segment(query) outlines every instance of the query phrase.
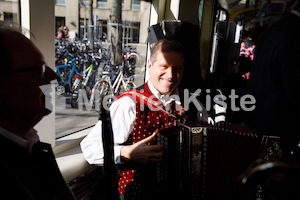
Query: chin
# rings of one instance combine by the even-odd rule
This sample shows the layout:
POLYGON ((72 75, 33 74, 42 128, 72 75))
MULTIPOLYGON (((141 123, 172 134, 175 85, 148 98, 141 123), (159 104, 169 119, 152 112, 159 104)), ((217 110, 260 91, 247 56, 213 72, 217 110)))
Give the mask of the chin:
POLYGON ((161 94, 167 94, 173 91, 174 90, 169 88, 165 88, 161 90, 161 94))

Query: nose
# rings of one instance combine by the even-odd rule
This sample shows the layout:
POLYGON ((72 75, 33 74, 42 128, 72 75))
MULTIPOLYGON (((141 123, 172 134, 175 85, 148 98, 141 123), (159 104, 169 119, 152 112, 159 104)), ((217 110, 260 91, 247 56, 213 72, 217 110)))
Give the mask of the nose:
POLYGON ((49 67, 47 66, 45 70, 45 80, 46 84, 50 84, 50 81, 57 79, 58 83, 60 81, 60 77, 49 67))
POLYGON ((174 74, 174 72, 173 67, 168 67, 165 74, 166 74, 166 77, 170 80, 173 78, 174 74))

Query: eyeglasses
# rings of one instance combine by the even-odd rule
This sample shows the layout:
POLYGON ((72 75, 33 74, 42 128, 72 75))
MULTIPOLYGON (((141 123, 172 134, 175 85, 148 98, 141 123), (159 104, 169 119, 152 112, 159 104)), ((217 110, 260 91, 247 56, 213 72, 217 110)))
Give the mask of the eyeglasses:
POLYGON ((46 63, 44 63, 40 66, 38 66, 27 68, 22 69, 8 70, 3 73, 7 72, 5 73, 14 73, 25 72, 29 72, 36 71, 40 73, 40 77, 42 81, 46 80, 47 76, 47 73, 48 75, 51 70, 52 72, 52 70, 49 66, 48 67, 46 63))

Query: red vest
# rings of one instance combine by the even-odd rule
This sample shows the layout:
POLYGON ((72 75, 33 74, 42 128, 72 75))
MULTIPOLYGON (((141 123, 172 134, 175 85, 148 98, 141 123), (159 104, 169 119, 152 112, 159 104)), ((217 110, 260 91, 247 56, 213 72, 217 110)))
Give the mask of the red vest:
MULTIPOLYGON (((173 123, 174 122, 174 118, 169 117, 165 112, 158 110, 160 111, 153 111, 146 105, 145 105, 143 110, 141 110, 139 101, 136 104, 136 120, 134 125, 133 130, 129 137, 128 141, 125 143, 132 144, 133 144, 153 134, 153 132, 157 129, 168 126, 169 123, 173 123)), ((127 170, 124 170, 120 172, 119 184, 119 191, 123 196, 124 194, 125 188, 129 183, 135 179, 135 175, 138 169, 133 166, 133 167, 127 170)), ((151 96, 152 94, 154 98, 154 96, 151 92, 149 88, 147 82, 144 86, 144 93, 145 93, 151 96)), ((156 177, 152 177, 152 181, 156 179, 156 177)), ((159 101, 156 98, 152 100, 159 101)), ((143 169, 143 173, 145 172, 143 169)))

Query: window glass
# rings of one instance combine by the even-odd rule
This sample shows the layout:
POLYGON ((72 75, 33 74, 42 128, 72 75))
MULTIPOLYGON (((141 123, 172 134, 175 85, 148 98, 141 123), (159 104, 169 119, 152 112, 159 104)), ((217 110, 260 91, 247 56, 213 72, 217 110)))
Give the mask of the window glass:
POLYGON ((150 7, 151 3, 145 1, 135 0, 119 0, 122 20, 112 21, 112 16, 119 14, 113 13, 115 0, 101 0, 93 1, 93 7, 89 9, 89 0, 74 1, 68 1, 68 5, 57 2, 65 2, 61 0, 56 0, 56 9, 60 9, 64 8, 65 12, 60 12, 59 16, 55 16, 56 22, 56 36, 55 40, 56 48, 56 71, 62 78, 62 80, 57 88, 63 98, 56 101, 56 139, 95 125, 99 118, 99 109, 102 104, 107 109, 112 101, 125 90, 132 89, 143 84, 145 76, 147 41, 150 12, 150 7), (117 48, 112 49, 112 44, 116 44, 117 48), (120 38, 117 41, 113 38, 120 38))
POLYGON ((97 0, 97 7, 100 8, 108 8, 108 0, 97 0))
POLYGON ((134 10, 139 11, 140 9, 141 1, 139 0, 132 0, 131 9, 132 10, 134 10))
POLYGON ((58 5, 65 5, 65 0, 55 0, 55 4, 58 5))
POLYGON ((10 22, 16 24, 20 24, 19 9, 19 1, 17 0, 3 0, 5 1, 0 1, 0 19, 1 21, 5 21, 10 22))
POLYGON ((88 6, 89 4, 89 0, 80 0, 81 7, 82 6, 88 6))

